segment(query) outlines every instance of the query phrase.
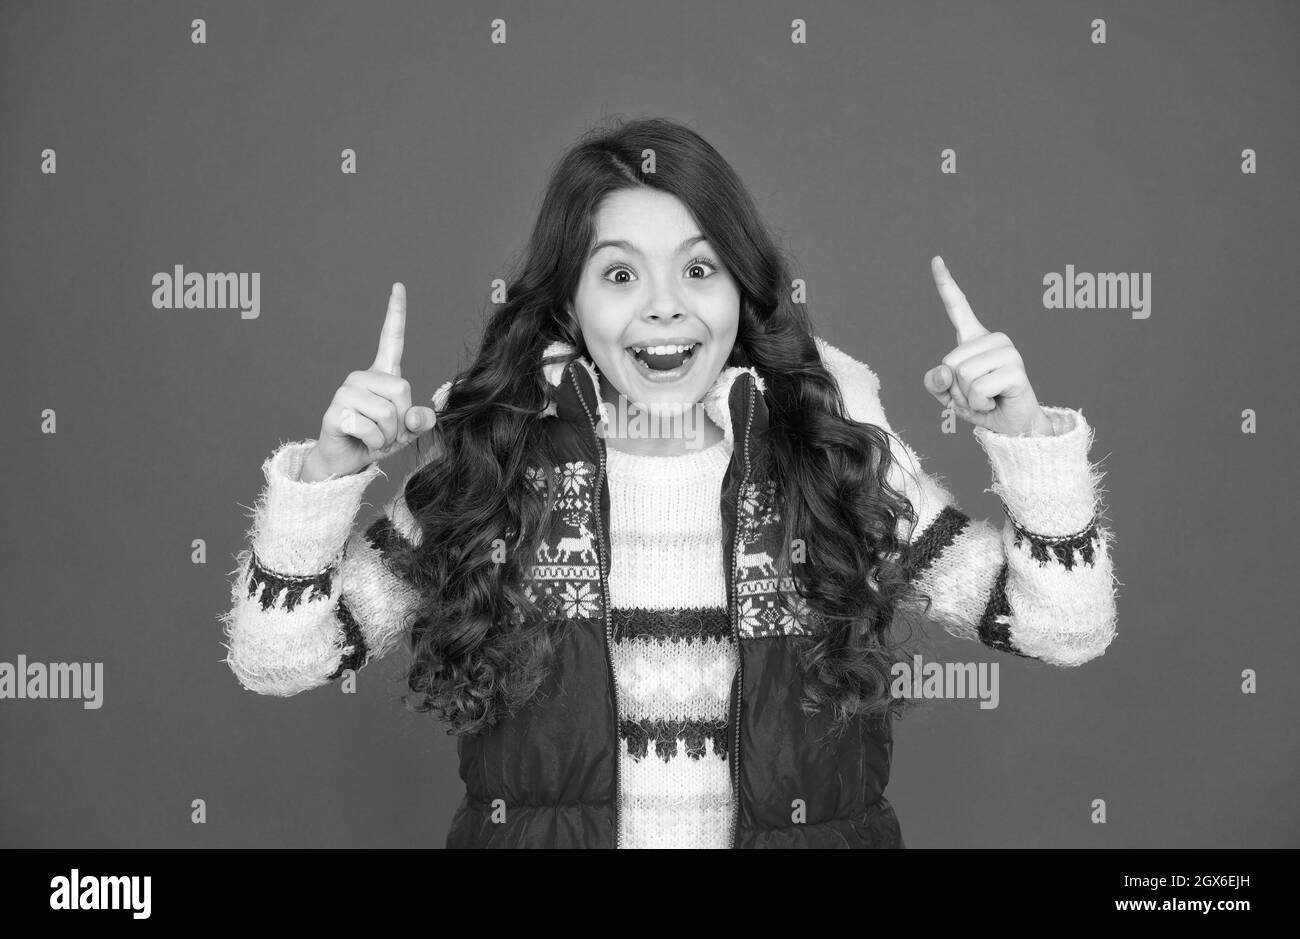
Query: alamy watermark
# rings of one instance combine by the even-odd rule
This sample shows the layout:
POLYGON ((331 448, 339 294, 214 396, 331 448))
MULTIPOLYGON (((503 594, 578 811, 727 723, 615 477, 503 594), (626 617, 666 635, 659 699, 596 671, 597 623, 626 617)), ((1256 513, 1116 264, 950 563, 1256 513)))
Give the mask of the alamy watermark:
POLYGON ((919 654, 914 654, 912 662, 897 662, 891 668, 892 675, 891 692, 895 698, 932 699, 955 699, 978 698, 980 710, 997 708, 999 701, 999 662, 924 662, 919 654))
POLYGON ((159 272, 153 275, 151 283, 155 288, 151 302, 155 309, 240 309, 242 319, 256 319, 260 314, 260 273, 185 273, 182 265, 175 265, 173 272, 159 272))
POLYGON ((102 706, 103 684, 103 663, 28 662, 25 654, 19 654, 16 663, 0 661, 0 699, 50 699, 55 698, 82 699, 84 709, 97 709, 102 706))
POLYGON ((1132 319, 1147 319, 1151 312, 1151 273, 1076 273, 1074 265, 1067 263, 1064 274, 1050 272, 1043 276, 1043 304, 1046 309, 1106 309, 1131 310, 1132 319))
POLYGON ((151 875, 115 876, 82 876, 77 868, 72 868, 69 876, 57 876, 51 879, 50 908, 54 910, 131 910, 133 919, 148 919, 151 914, 151 875))
POLYGON ((602 401, 601 416, 604 436, 608 438, 643 439, 683 439, 688 450, 700 449, 705 441, 704 422, 708 419, 701 404, 649 403, 630 402, 625 395, 619 394, 617 407, 610 407, 609 403, 602 401))

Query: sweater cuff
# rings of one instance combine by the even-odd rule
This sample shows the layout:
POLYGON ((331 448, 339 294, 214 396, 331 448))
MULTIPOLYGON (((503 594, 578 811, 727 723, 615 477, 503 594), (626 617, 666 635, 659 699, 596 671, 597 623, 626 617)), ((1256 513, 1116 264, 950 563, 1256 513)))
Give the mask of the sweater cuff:
POLYGON ((277 573, 296 575, 319 573, 335 560, 346 542, 366 488, 375 477, 384 473, 375 461, 356 473, 307 483, 300 479, 303 463, 317 441, 310 439, 281 444, 262 465, 266 484, 256 511, 253 547, 262 566, 277 573))
POLYGON ((1059 537, 1084 532, 1094 523, 1100 474, 1095 471, 1087 458, 1095 432, 1081 412, 1071 408, 1043 406, 1056 432, 1052 435, 1006 435, 977 426, 973 434, 988 455, 994 474, 992 489, 1002 500, 1013 522, 1027 532, 1049 537, 1059 537))

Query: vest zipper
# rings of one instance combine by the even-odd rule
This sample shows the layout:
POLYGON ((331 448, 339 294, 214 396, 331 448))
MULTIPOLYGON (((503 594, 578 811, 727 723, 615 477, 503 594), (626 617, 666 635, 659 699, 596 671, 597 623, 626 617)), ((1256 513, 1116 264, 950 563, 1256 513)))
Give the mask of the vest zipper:
POLYGON ((734 731, 732 754, 733 797, 735 802, 733 818, 732 849, 738 846, 741 795, 740 790, 740 725, 741 699, 743 688, 743 659, 739 623, 738 580, 736 573, 736 560, 740 555, 741 514, 744 490, 749 480, 751 472, 749 447, 753 413, 753 387, 750 383, 747 387, 746 414, 743 447, 743 472, 741 481, 736 490, 735 527, 731 565, 732 595, 732 629, 737 661, 732 722, 734 731))
POLYGON ((620 815, 621 763, 622 750, 620 736, 617 680, 612 655, 613 630, 606 571, 606 552, 603 517, 604 482, 606 471, 606 454, 605 443, 597 431, 597 423, 575 376, 575 385, 579 399, 586 414, 599 455, 599 470, 594 492, 596 500, 595 514, 601 594, 605 626, 605 651, 611 691, 611 707, 614 731, 614 770, 613 821, 616 849, 621 847, 620 815))

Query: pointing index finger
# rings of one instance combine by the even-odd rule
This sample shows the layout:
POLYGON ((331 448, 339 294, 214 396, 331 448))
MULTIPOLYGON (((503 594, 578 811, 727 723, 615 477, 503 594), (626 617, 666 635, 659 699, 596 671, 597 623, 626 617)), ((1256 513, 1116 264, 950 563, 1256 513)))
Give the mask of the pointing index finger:
POLYGON ((400 362, 403 350, 406 315, 406 295, 404 285, 398 282, 393 285, 379 343, 377 355, 372 368, 400 377, 400 362))
POLYGON ((989 333, 978 320, 971 308, 965 296, 952 277, 941 257, 935 256, 931 263, 935 283, 947 311, 949 319, 957 333, 957 341, 959 345, 989 333))

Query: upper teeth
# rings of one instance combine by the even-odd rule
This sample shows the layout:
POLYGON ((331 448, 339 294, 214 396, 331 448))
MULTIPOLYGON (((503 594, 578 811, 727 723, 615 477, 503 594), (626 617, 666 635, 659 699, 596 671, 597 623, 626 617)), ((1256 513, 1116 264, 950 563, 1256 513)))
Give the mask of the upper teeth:
POLYGON ((633 351, 638 354, 644 352, 654 355, 665 355, 679 353, 683 353, 690 350, 694 344, 687 344, 685 345, 669 345, 650 347, 633 347, 633 351))

